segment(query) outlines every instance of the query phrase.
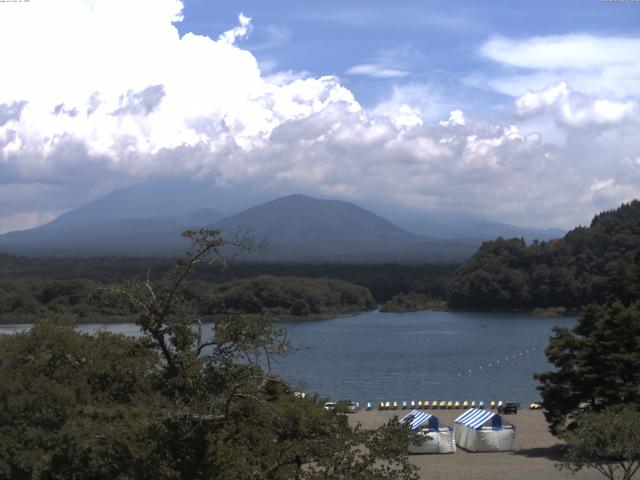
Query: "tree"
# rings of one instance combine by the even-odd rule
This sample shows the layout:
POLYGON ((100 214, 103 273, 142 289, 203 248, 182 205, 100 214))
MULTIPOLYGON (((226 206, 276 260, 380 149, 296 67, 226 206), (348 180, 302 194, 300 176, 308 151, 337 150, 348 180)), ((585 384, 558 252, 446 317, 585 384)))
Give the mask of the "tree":
POLYGON ((149 446, 156 415, 165 409, 166 399, 157 393, 155 373, 160 366, 158 353, 135 339, 102 332, 95 335, 81 334, 68 325, 46 322, 35 325, 30 332, 0 336, 0 478, 15 480, 38 478, 45 479, 92 479, 161 478, 165 465, 149 446))
MULTIPOLYGON (((552 433, 557 434, 567 421, 571 427, 582 403, 594 410, 600 410, 608 406, 640 403, 640 301, 637 296, 626 294, 637 290, 639 275, 630 273, 629 267, 620 265, 609 281, 611 295, 606 305, 591 305, 586 307, 577 325, 572 330, 556 327, 545 352, 550 362, 558 368, 554 371, 536 375, 541 384, 538 388, 543 396, 546 417, 552 433)), ((640 272, 640 267, 636 264, 630 270, 640 272)))
POLYGON ((637 409, 627 407, 622 409, 616 408, 610 408, 600 412, 590 412, 581 417, 575 430, 564 430, 560 436, 566 441, 566 450, 563 458, 559 466, 574 472, 587 468, 595 469, 610 480, 630 480, 640 468, 640 413, 637 409))
POLYGON ((227 315, 206 326, 200 319, 195 301, 185 294, 190 276, 197 264, 225 260, 225 248, 252 248, 244 239, 224 239, 218 231, 200 230, 185 232, 195 245, 184 261, 178 262, 170 279, 156 284, 149 278, 116 286, 106 291, 109 301, 125 300, 136 313, 143 335, 139 340, 108 334, 84 335, 67 326, 49 323, 35 326, 31 332, 0 338, 0 479, 140 479, 239 479, 272 480, 296 479, 361 478, 411 480, 416 478, 416 467, 409 464, 406 452, 411 433, 394 419, 386 427, 373 431, 350 427, 345 416, 326 411, 313 399, 296 397, 287 383, 271 371, 271 356, 285 354, 291 347, 286 333, 264 317, 227 315))
POLYGON ((558 370, 536 375, 541 384, 538 388, 543 398, 546 418, 550 425, 551 432, 557 434, 559 428, 567 421, 572 421, 572 417, 580 405, 585 403, 597 410, 607 406, 623 403, 638 403, 640 396, 640 304, 636 302, 628 306, 617 300, 605 306, 590 306, 586 308, 577 326, 572 330, 558 327, 554 328, 554 334, 545 352, 550 362, 556 366, 558 370))
POLYGON ((163 393, 171 403, 170 415, 159 422, 157 435, 169 449, 168 453, 183 479, 213 478, 238 479, 330 478, 309 476, 326 474, 333 465, 337 465, 344 454, 360 445, 368 453, 356 457, 353 465, 342 462, 348 478, 366 478, 356 476, 354 469, 367 478, 392 479, 415 479, 415 468, 408 464, 406 447, 411 436, 395 422, 372 434, 357 428, 352 431, 344 417, 327 412, 311 400, 296 398, 286 383, 271 371, 271 356, 285 354, 291 347, 285 330, 276 328, 266 317, 247 317, 232 315, 214 321, 208 334, 193 305, 189 304, 182 293, 185 283, 197 264, 225 261, 224 248, 253 248, 245 239, 224 239, 216 229, 184 232, 193 242, 193 249, 184 261, 178 263, 172 280, 163 286, 154 286, 149 280, 136 284, 129 283, 113 290, 115 294, 124 296, 140 315, 138 320, 147 343, 158 349, 164 361, 162 374, 163 393), (406 444, 402 454, 398 448, 379 448, 385 438, 390 445, 399 445, 404 434, 406 444), (302 467, 310 465, 320 466, 319 470, 302 467))

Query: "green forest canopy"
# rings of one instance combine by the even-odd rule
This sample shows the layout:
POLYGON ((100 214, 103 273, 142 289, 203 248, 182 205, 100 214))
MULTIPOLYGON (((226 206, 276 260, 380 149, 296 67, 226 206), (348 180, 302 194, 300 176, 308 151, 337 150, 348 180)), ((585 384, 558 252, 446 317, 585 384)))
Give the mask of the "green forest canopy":
POLYGON ((570 308, 578 308, 589 303, 602 303, 607 297, 607 279, 624 255, 636 252, 640 245, 640 201, 636 200, 595 216, 589 227, 578 227, 568 233, 564 238, 547 242, 537 242, 527 245, 520 239, 500 239, 484 243, 476 254, 458 269, 449 285, 447 297, 450 307, 469 309, 529 309, 539 307, 563 306, 570 308))

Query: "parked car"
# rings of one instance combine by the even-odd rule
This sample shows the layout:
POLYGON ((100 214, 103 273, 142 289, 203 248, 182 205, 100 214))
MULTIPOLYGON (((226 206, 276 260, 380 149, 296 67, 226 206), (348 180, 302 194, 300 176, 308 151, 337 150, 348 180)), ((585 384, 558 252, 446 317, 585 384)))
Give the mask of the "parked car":
POLYGON ((538 410, 542 409, 542 404, 539 402, 536 401, 531 403, 529 408, 532 410, 538 410))
POLYGON ((518 404, 517 404, 513 402, 506 402, 498 407, 498 413, 503 414, 517 414, 518 408, 518 404))
MULTIPOLYGON (((340 400, 336 402, 327 402, 333 404, 332 410, 338 413, 355 413, 360 410, 360 406, 358 402, 351 400, 340 400)), ((325 406, 326 409, 326 403, 325 406)))
POLYGON ((336 409, 336 402, 326 402, 323 407, 325 410, 330 411, 335 411, 336 409))
POLYGON ((360 410, 360 406, 358 402, 351 400, 347 402, 347 413, 355 413, 359 411, 360 410))

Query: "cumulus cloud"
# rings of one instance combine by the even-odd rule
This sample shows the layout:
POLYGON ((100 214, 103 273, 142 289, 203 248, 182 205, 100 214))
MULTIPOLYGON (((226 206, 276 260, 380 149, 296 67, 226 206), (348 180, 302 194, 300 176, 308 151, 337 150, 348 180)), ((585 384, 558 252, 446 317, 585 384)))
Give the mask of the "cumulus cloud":
POLYGON ((548 112, 552 114, 559 124, 571 127, 606 126, 616 125, 622 122, 631 122, 636 118, 639 112, 639 103, 634 100, 616 101, 590 96, 580 92, 573 91, 565 81, 551 86, 539 91, 529 91, 517 99, 515 104, 517 114, 522 117, 530 117, 544 114, 548 112))
MULTIPOLYGON (((0 219, 3 230, 32 226, 114 187, 152 176, 187 175, 230 184, 243 182, 277 188, 282 185, 331 196, 336 195, 358 201, 375 198, 415 207, 473 211, 518 223, 544 225, 583 218, 590 205, 610 190, 609 202, 625 196, 633 185, 639 185, 638 164, 621 159, 637 158, 637 142, 631 141, 618 148, 620 168, 601 177, 586 169, 576 169, 563 152, 509 122, 484 121, 455 108, 444 111, 443 103, 422 86, 398 87, 389 99, 372 108, 363 108, 336 76, 313 77, 299 72, 262 72, 254 56, 241 46, 253 27, 250 18, 240 14, 238 25, 214 38, 188 33, 180 37, 174 23, 181 21, 182 5, 178 0, 68 0, 63 6, 55 2, 35 2, 0 17, 0 43, 26 46, 7 50, 4 64, 16 66, 10 75, 0 75, 0 197, 6 198, 0 219), (594 190, 594 178, 614 181, 594 190)), ((520 97, 515 106, 522 119, 552 113, 568 125, 617 122, 634 112, 634 103, 613 98, 609 104, 583 98, 562 83, 547 91, 541 88, 520 97)), ((394 52, 382 52, 370 62, 353 67, 352 73, 400 78, 410 71, 394 52)), ((603 137, 603 144, 622 143, 619 139, 603 137)))

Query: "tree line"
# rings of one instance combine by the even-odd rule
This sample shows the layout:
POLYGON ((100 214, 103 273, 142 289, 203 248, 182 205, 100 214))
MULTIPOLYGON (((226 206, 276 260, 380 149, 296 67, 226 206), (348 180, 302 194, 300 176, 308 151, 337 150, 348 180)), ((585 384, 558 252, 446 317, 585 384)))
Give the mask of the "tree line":
MULTIPOLYGON (((442 298, 446 295, 447 283, 459 265, 439 263, 383 263, 374 261, 370 263, 324 262, 271 262, 267 263, 233 261, 225 271, 210 265, 202 265, 193 275, 193 280, 211 284, 226 282, 233 279, 253 278, 264 275, 281 277, 330 278, 341 280, 368 288, 378 303, 383 303, 399 293, 414 291, 427 293, 433 297, 442 298)), ((110 284, 126 280, 135 280, 148 273, 153 281, 160 280, 172 272, 173 263, 172 259, 157 257, 90 257, 86 258, 64 257, 35 257, 8 255, 0 253, 0 281, 56 281, 89 280, 102 284, 110 284)))
MULTIPOLYGON (((252 279, 241 279, 212 284, 201 281, 190 281, 182 286, 185 299, 194 305, 200 315, 208 321, 214 316, 235 312, 249 314, 268 315, 274 320, 286 320, 290 318, 318 318, 373 309, 377 305, 369 289, 336 279, 260 276, 252 279)), ((41 319, 55 317, 79 323, 108 323, 134 320, 135 312, 128 304, 108 298, 105 294, 116 283, 108 284, 85 279, 81 280, 38 280, 0 281, 0 323, 32 323, 41 319)))

